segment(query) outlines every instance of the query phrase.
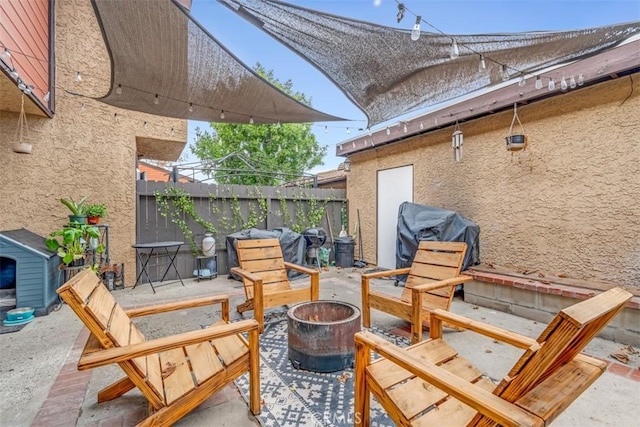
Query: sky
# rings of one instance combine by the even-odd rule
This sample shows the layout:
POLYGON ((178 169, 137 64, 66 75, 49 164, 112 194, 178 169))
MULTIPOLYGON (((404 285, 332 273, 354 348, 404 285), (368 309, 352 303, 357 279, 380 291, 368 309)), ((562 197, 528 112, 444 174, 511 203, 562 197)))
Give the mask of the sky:
MULTIPOLYGON (((402 1, 409 11, 400 23, 396 22, 397 4, 396 0, 289 0, 288 3, 349 18, 410 30, 415 21, 415 15, 421 15, 422 19, 432 24, 446 34, 472 34, 581 29, 640 20, 640 0, 430 0, 402 1)), ((302 92, 311 99, 313 108, 349 120, 344 122, 317 123, 311 127, 320 145, 328 145, 328 152, 323 164, 308 172, 316 173, 337 168, 344 158, 335 156, 335 145, 364 133, 367 124, 365 115, 347 99, 345 95, 313 66, 274 39, 215 0, 192 0, 191 15, 223 45, 250 69, 259 61, 267 70, 273 70, 275 76, 281 81, 292 80, 294 91, 302 92)), ((209 123, 189 121, 188 132, 188 142, 183 154, 184 161, 191 162, 199 160, 190 153, 189 146, 195 142, 195 128, 210 129, 209 123)), ((372 130, 385 127, 388 123, 381 123, 372 130)), ((413 117, 427 110, 410 113, 413 117)), ((423 24, 422 30, 432 31, 423 24)))

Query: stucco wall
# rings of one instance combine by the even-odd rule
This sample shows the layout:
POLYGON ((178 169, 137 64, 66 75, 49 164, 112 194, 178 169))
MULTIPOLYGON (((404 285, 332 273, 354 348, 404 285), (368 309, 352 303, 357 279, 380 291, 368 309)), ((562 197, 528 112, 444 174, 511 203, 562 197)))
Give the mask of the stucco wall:
POLYGON ((451 128, 352 156, 348 184, 351 225, 356 221, 355 212, 360 209, 365 261, 376 262, 376 171, 406 165, 414 165, 414 202, 458 211, 480 225, 481 261, 517 268, 536 269, 547 274, 565 274, 570 277, 606 280, 640 287, 640 96, 640 76, 636 74, 520 107, 518 112, 529 138, 529 147, 524 151, 512 153, 506 150, 504 139, 512 119, 512 110, 463 124, 461 128, 464 133, 464 157, 462 162, 454 163, 451 148, 451 128))
POLYGON ((110 224, 110 253, 112 262, 125 262, 126 281, 130 286, 135 279, 135 253, 131 247, 135 240, 136 197, 135 190, 136 135, 185 141, 187 132, 186 122, 117 109, 88 98, 77 97, 64 92, 69 90, 89 96, 101 96, 108 90, 110 75, 110 63, 94 13, 88 0, 56 0, 56 106, 54 119, 28 116, 29 140, 33 145, 33 153, 29 155, 12 153, 11 146, 19 115, 0 111, 0 159, 1 169, 0 204, 0 230, 24 227, 44 237, 68 221, 68 211, 59 201, 60 197, 78 199, 86 195, 89 201, 106 203, 108 215, 104 222, 110 224), (75 78, 77 70, 82 71, 82 82, 76 82, 75 78), (169 135, 172 126, 175 131, 174 137, 169 135), (118 113, 119 121, 114 121, 114 113, 118 113))

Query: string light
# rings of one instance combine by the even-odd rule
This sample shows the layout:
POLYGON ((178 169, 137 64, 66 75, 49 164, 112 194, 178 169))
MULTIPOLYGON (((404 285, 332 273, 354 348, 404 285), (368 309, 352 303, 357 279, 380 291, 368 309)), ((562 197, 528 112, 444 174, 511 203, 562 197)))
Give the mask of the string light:
POLYGON ((481 54, 479 59, 478 70, 480 72, 482 72, 486 70, 486 62, 483 54, 481 54))
POLYGON ((538 90, 542 89, 543 84, 540 76, 536 76, 535 87, 538 90))
POLYGON ((421 130, 425 128, 424 127, 422 120, 419 125, 419 127, 421 130))
POLYGON ((584 84, 584 80, 583 75, 581 72, 578 77, 578 81, 577 82, 578 86, 582 86, 584 84))
POLYGON ((397 22, 398 23, 400 23, 403 18, 404 18, 405 8, 404 4, 402 3, 398 3, 397 7, 398 9, 397 16, 396 14, 397 22))
POLYGON ((411 40, 413 41, 417 41, 420 37, 421 32, 420 29, 421 16, 417 15, 415 23, 411 32, 411 40))
POLYGON ((143 125, 143 129, 145 129, 145 131, 148 127, 148 122, 146 121, 144 121, 143 125))
POLYGON ((81 108, 80 111, 83 112, 86 110, 86 105, 84 102, 81 104, 81 108))
POLYGON ((10 72, 10 76, 14 78, 16 81, 19 77, 19 73, 15 69, 10 72))
POLYGON ((119 118, 118 113, 114 113, 113 119, 115 123, 118 123, 119 122, 119 118))
POLYGON ((568 85, 566 80, 564 76, 562 76, 560 84, 561 90, 565 91, 566 90, 568 89, 568 85))
POLYGON ((50 91, 49 91, 44 95, 43 99, 45 102, 49 102, 50 98, 50 91))
POLYGON ((577 86, 575 77, 572 75, 570 76, 569 87, 573 89, 577 86))
POLYGON ((522 75, 519 80, 518 85, 520 87, 524 87, 526 84, 526 77, 523 75, 522 75))
POLYGON ((77 82, 81 82, 82 80, 82 76, 80 71, 77 71, 76 74, 75 81, 77 82))
POLYGON ((554 78, 549 78, 548 89, 549 91, 553 91, 555 88, 555 83, 553 79, 554 78))
POLYGON ((249 124, 254 124, 254 120, 252 116, 250 116, 249 120, 249 124))
POLYGON ((348 126, 346 129, 346 134, 350 134, 350 129, 348 126))
POLYGON ((403 125, 403 133, 407 133, 408 131, 406 121, 403 125))
POLYGON ((224 110, 221 110, 220 119, 224 120, 225 119, 225 115, 224 110))
POLYGON ((455 39, 452 39, 452 42, 450 54, 450 58, 453 60, 458 58, 459 56, 459 50, 458 45, 455 39))
POLYGON ((157 105, 159 104, 159 98, 158 94, 156 94, 154 100, 154 104, 157 105))
POLYGON ((175 133, 173 126, 170 130, 170 136, 172 136, 172 138, 175 134, 175 133))
POLYGON ((191 112, 193 112, 193 104, 191 103, 189 103, 188 111, 191 112))
POLYGON ((121 84, 118 84, 118 87, 116 89, 116 94, 121 95, 123 91, 121 84))
POLYGON ((325 125, 324 128, 324 133, 327 134, 328 132, 328 126, 325 125))
POLYGON ((388 126, 386 129, 386 134, 387 136, 390 135, 391 131, 390 133, 390 129, 388 126))
POLYGON ((9 50, 5 47, 3 52, 1 53, 0 54, 0 59, 6 63, 10 60, 11 56, 11 54, 9 50))

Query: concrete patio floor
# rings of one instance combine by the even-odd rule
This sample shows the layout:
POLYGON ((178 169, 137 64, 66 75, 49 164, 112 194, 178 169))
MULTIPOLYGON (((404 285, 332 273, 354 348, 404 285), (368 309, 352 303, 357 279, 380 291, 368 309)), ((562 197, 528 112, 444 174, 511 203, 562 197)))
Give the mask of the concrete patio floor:
MULTIPOLYGON (((88 333, 67 305, 62 305, 59 309, 36 319, 18 332, 0 335, 1 372, 0 403, 0 426, 130 426, 144 419, 146 411, 145 399, 135 390, 114 401, 98 405, 95 400, 97 391, 122 376, 117 366, 80 372, 76 370, 76 364, 88 333)), ((595 338, 585 352, 609 362, 607 372, 588 390, 584 393, 555 421, 554 426, 634 426, 640 418, 640 356, 632 355, 628 364, 623 364, 608 355, 621 349, 625 344, 595 338)), ((117 290, 112 293, 124 308, 206 295, 225 293, 231 297, 232 319, 242 318, 235 311, 235 306, 245 300, 241 282, 229 280, 225 275, 212 280, 184 280, 185 286, 175 283, 156 287, 155 295, 148 284, 132 289, 117 290)), ((252 426, 259 425, 234 385, 230 385, 179 421, 178 426, 252 426)), ((467 332, 447 331, 445 339, 494 379, 502 377, 519 356, 520 351, 467 332)), ((213 306, 140 318, 135 321, 147 337, 157 337, 199 328, 218 318, 220 308, 213 306)), ((321 273, 321 299, 345 301, 360 306, 360 269, 332 268, 321 273)), ((529 320, 465 303, 462 299, 456 297, 452 308, 453 312, 534 337, 538 335, 545 325, 529 320)), ((407 323, 373 310, 373 325, 408 336, 407 323)), ((392 292, 401 293, 392 280, 376 280, 375 284, 392 292)))

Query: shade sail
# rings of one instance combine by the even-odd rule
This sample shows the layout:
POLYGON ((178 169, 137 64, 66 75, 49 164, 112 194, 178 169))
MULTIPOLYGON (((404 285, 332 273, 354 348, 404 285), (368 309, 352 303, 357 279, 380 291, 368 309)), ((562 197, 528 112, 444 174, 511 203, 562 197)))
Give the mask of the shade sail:
POLYGON ((112 62, 111 91, 99 101, 120 108, 174 118, 216 122, 248 123, 251 117, 256 123, 333 121, 342 119, 313 109, 295 100, 264 80, 240 62, 195 21, 183 7, 171 0, 136 1, 91 0, 112 62))
POLYGON ((421 108, 427 107, 502 82, 502 65, 506 65, 510 78, 540 70, 547 67, 588 56, 614 46, 633 35, 640 33, 640 22, 579 30, 558 32, 533 32, 506 34, 446 35, 423 32, 417 41, 411 41, 410 31, 373 24, 308 9, 273 0, 218 0, 296 52, 316 67, 337 85, 368 117, 370 126, 421 108), (450 54, 454 38, 460 50, 459 58, 451 59, 450 54), (484 55, 487 68, 484 72, 479 72, 479 56, 484 55))

